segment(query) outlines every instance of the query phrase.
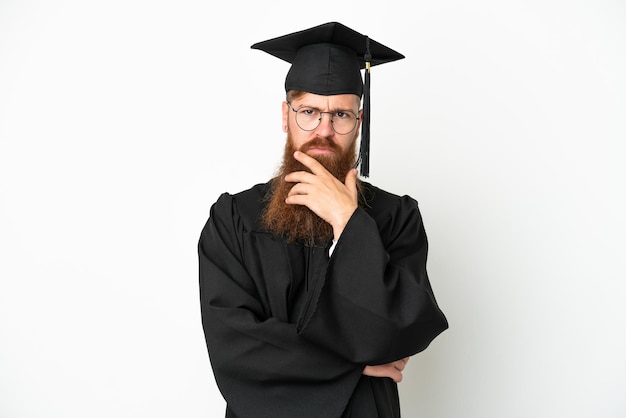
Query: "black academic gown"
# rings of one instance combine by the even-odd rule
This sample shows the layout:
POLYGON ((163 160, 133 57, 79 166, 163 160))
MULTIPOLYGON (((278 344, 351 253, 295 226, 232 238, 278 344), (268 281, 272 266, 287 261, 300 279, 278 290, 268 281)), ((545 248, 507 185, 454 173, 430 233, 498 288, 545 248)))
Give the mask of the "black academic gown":
POLYGON ((259 221, 265 196, 271 186, 267 182, 235 195, 222 194, 212 208, 198 244, 202 322, 211 363, 218 386, 227 403, 226 417, 249 418, 352 418, 400 417, 397 385, 390 378, 373 378, 362 375, 363 366, 388 363, 423 351, 449 324, 436 302, 426 273, 427 241, 417 202, 408 196, 399 197, 364 182, 367 203, 354 212, 329 258, 328 246, 312 247, 290 243, 264 230, 259 221))

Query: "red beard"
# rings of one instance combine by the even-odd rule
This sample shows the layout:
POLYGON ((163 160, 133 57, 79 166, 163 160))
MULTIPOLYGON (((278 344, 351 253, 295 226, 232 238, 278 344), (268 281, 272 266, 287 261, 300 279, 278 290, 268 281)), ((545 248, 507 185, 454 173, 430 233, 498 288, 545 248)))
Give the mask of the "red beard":
MULTIPOLYGON (((267 205, 263 214, 263 223, 266 229, 275 234, 285 237, 289 242, 300 241, 307 245, 326 245, 333 237, 333 230, 331 225, 318 216, 306 206, 285 203, 286 198, 294 183, 289 183, 284 180, 285 175, 297 171, 311 171, 293 157, 295 150, 290 136, 288 133, 282 164, 272 182, 272 189, 267 198, 267 205)), ((305 152, 315 147, 323 147, 334 151, 333 155, 317 155, 313 157, 321 163, 330 173, 343 182, 349 170, 354 167, 356 160, 356 140, 343 152, 337 144, 324 138, 315 138, 302 146, 300 151, 305 152)))

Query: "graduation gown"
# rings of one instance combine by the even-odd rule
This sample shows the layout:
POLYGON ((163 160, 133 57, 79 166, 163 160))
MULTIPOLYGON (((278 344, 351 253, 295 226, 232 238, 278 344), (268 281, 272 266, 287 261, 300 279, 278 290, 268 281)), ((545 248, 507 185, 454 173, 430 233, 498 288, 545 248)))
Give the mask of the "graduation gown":
POLYGON ((400 409, 396 384, 390 378, 375 378, 361 375, 365 365, 383 364, 413 355, 425 349, 433 339, 449 326, 434 297, 426 272, 427 240, 417 202, 408 196, 397 196, 363 182, 367 202, 353 213, 330 257, 328 251, 330 245, 317 247, 285 242, 283 238, 267 232, 260 223, 263 201, 270 189, 270 183, 264 183, 234 195, 223 193, 213 205, 198 242, 200 291, 202 322, 211 363, 217 384, 227 403, 226 416, 240 418, 340 418, 400 417, 400 409))

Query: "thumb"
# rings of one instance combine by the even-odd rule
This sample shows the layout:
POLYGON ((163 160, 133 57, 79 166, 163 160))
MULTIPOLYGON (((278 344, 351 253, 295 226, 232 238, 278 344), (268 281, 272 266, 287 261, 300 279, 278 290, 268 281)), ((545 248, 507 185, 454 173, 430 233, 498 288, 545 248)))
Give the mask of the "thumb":
POLYGON ((349 171, 346 176, 345 181, 345 185, 353 196, 356 197, 357 195, 357 188, 356 184, 357 178, 357 169, 354 168, 349 171))

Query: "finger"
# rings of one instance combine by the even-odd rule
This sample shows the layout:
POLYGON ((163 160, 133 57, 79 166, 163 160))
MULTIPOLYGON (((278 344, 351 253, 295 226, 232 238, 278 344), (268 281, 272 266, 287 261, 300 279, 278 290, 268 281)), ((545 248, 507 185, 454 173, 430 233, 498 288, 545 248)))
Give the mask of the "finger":
POLYGON ((402 360, 397 360, 399 361, 395 361, 393 364, 396 369, 400 371, 403 371, 405 367, 405 362, 402 360))
POLYGON ((346 175, 345 181, 345 185, 354 197, 357 193, 357 188, 356 184, 357 178, 357 169, 351 169, 346 175))
POLYGON ((384 377, 391 378, 394 382, 399 383, 403 377, 402 373, 393 367, 390 367, 388 363, 387 365, 371 366, 366 366, 363 371, 364 375, 375 377, 384 377))
POLYGON ((293 195, 289 196, 285 199, 285 203, 288 204, 293 204, 297 205, 308 206, 309 201, 309 197, 306 195, 301 194, 297 195, 293 195))
POLYGON ((323 165, 318 161, 314 158, 303 152, 297 151, 294 154, 294 158, 303 164, 308 168, 315 174, 319 174, 323 173, 327 171, 323 165))
POLYGON ((311 173, 304 171, 296 171, 298 172, 293 172, 286 175, 284 179, 286 182, 297 183, 309 183, 313 180, 315 175, 311 173))
POLYGON ((393 377, 392 379, 393 379, 395 383, 400 383, 403 379, 403 374, 400 372, 398 372, 397 376, 393 377))
POLYGON ((405 368, 409 360, 409 357, 405 357, 397 361, 396 363, 398 363, 399 370, 403 371, 405 368))
POLYGON ((402 381, 403 377, 403 376, 402 372, 396 369, 392 368, 391 367, 392 371, 389 377, 395 382, 398 383, 402 381))
POLYGON ((288 193, 288 196, 309 194, 309 185, 305 183, 296 183, 290 190, 288 193))

